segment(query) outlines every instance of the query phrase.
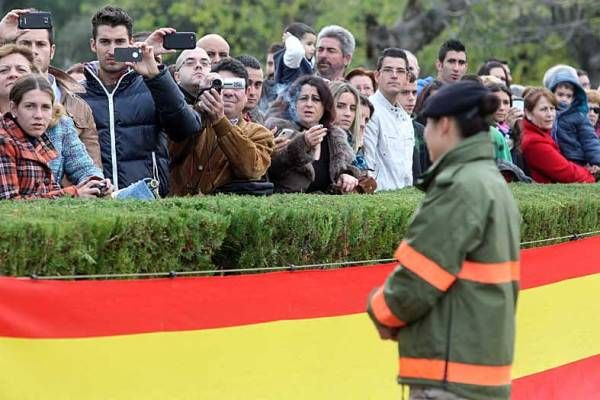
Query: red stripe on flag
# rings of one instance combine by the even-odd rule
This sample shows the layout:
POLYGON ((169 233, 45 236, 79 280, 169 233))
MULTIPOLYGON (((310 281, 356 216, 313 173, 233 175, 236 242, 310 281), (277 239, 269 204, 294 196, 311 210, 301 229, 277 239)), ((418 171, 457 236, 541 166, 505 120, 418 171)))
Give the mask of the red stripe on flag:
POLYGON ((596 355, 579 361, 568 364, 539 373, 527 376, 514 380, 512 386, 512 398, 516 400, 537 399, 554 400, 591 399, 596 398, 600 392, 600 355, 596 355))
MULTIPOLYGON (((0 278, 0 336, 11 337, 52 338, 87 337, 153 332, 207 329, 283 320, 337 316, 365 312, 368 293, 374 288, 380 286, 396 264, 368 267, 359 267, 322 271, 299 271, 239 276, 117 281, 79 281, 75 282, 35 281, 26 279, 0 278)), ((522 251, 521 287, 528 288, 600 272, 600 237, 565 244, 522 251)))
POLYGON ((101 336, 150 332, 194 330, 250 324, 278 320, 324 317, 365 312, 368 293, 384 281, 394 265, 322 271, 301 271, 239 276, 116 281, 87 281, 67 282, 19 280, 12 278, 0 278, 0 336, 15 337, 59 338, 101 336))
POLYGON ((569 279, 600 273, 600 236, 549 246, 529 249, 521 251, 521 290, 545 285, 569 279))

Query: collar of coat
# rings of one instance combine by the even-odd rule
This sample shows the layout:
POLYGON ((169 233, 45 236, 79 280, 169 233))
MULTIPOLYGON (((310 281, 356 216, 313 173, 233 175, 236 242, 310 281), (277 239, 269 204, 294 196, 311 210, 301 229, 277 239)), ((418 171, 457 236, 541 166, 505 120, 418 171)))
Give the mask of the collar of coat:
POLYGON ((85 91, 83 85, 78 82, 65 72, 55 67, 49 66, 48 73, 53 76, 56 80, 57 84, 62 91, 66 91, 72 93, 84 93, 85 91))
POLYGON ((448 168, 457 167, 473 161, 486 159, 493 161, 495 157, 494 148, 491 141, 489 131, 481 132, 463 140, 454 148, 446 153, 423 174, 418 180, 415 186, 422 191, 427 191, 431 184, 440 173, 448 168))

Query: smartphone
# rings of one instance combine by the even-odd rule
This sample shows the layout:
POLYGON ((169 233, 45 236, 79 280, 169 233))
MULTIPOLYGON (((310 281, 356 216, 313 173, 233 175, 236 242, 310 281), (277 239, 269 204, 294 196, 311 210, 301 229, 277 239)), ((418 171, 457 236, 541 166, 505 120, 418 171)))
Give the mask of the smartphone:
POLYGON ((172 49, 179 50, 188 49, 192 49, 196 48, 196 34, 192 32, 178 32, 166 35, 165 34, 163 41, 163 47, 166 49, 172 49))
POLYGON ((120 62, 137 62, 141 61, 142 53, 141 49, 134 47, 126 47, 122 48, 114 48, 114 57, 115 61, 120 62))
POLYGON ((294 135, 295 134, 294 130, 287 128, 286 128, 282 130, 281 131, 278 135, 278 137, 280 137, 283 139, 291 139, 294 135))
POLYGON ((18 29, 48 29, 52 28, 52 18, 50 12, 40 11, 37 11, 28 13, 19 16, 18 25, 18 29))
POLYGON ((519 97, 515 97, 517 98, 513 98, 513 107, 518 109, 522 111, 524 110, 524 99, 519 97))

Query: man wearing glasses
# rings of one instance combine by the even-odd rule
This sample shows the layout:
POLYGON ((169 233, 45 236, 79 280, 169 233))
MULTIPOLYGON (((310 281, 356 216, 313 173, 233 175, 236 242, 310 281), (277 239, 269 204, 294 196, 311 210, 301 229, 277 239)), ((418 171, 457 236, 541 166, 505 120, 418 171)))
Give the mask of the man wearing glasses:
POLYGON ((399 94, 407 80, 408 62, 405 52, 397 48, 387 48, 378 60, 375 75, 378 85, 378 91, 369 98, 375 109, 373 116, 367 125, 365 137, 365 157, 369 166, 373 169, 373 173, 378 185, 378 190, 394 190, 413 185, 412 165, 415 141, 413 125, 410 116, 397 101, 399 94))
POLYGON ((207 53, 204 49, 197 47, 198 48, 183 51, 177 59, 175 66, 174 78, 184 95, 188 104, 194 104, 201 88, 204 84, 206 76, 210 73, 211 67, 211 61, 207 53))

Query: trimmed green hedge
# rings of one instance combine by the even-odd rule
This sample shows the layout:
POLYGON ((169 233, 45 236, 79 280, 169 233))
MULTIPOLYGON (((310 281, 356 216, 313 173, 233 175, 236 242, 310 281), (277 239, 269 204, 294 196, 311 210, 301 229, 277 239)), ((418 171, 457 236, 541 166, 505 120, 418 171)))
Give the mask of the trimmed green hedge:
MULTIPOLYGON (((152 202, 65 199, 52 201, 0 202, 0 275, 57 275, 134 273, 264 267, 385 258, 390 258, 402 237, 412 215, 423 195, 413 188, 395 192, 372 195, 328 196, 308 195, 277 195, 267 198, 220 196, 193 198, 175 198, 152 202)), ((513 190, 523 216, 522 242, 600 230, 600 185, 512 185, 513 190)))

